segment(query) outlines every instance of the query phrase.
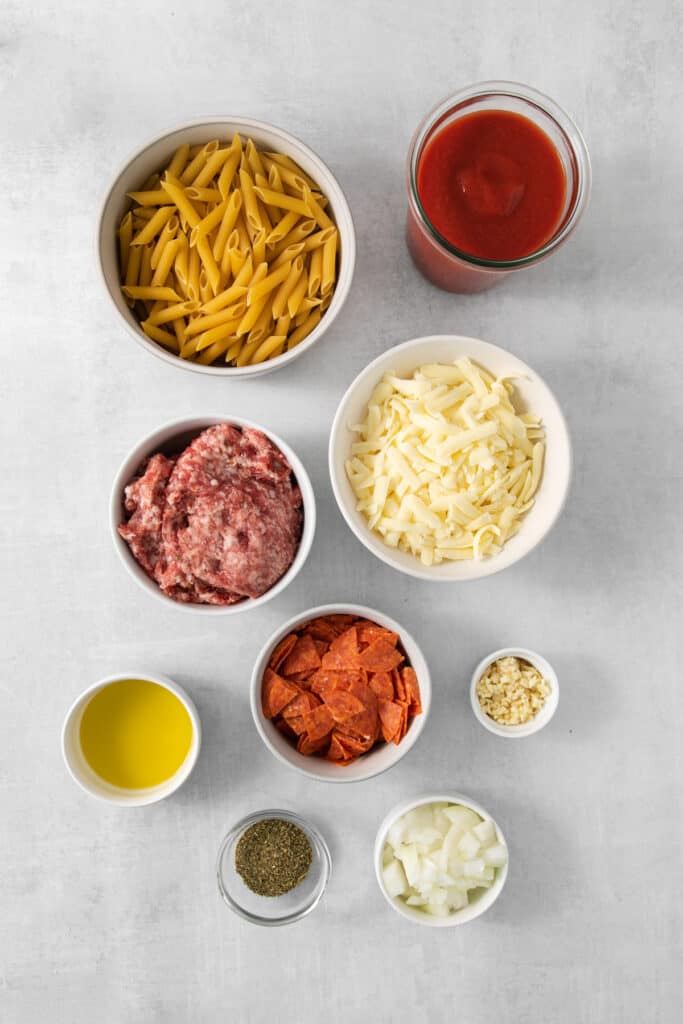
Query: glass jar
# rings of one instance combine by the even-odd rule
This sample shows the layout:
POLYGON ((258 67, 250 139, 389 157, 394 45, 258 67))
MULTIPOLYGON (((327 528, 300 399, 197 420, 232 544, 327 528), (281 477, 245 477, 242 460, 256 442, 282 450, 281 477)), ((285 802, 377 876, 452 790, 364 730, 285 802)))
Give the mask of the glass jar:
POLYGON ((451 292, 472 293, 488 289, 513 272, 533 265, 548 257, 568 238, 578 223, 588 203, 591 184, 591 170, 587 147, 580 132, 569 116, 547 96, 527 86, 515 83, 493 81, 475 84, 459 91, 438 105, 419 126, 411 142, 407 164, 408 209, 406 234, 408 247, 414 262, 423 275, 438 287, 451 292), (461 251, 445 239, 430 222, 422 206, 417 186, 417 174, 421 157, 428 142, 449 124, 462 116, 483 110, 509 111, 529 118, 546 134, 554 146, 564 168, 566 185, 563 209, 554 234, 536 251, 517 259, 489 260, 461 251))

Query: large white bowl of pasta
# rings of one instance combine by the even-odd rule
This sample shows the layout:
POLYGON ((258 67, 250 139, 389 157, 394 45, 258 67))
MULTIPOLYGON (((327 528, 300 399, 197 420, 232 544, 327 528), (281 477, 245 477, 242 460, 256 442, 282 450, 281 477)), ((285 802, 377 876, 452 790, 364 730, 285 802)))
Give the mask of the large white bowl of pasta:
POLYGON ((266 373, 288 364, 317 343, 341 311, 351 285, 355 261, 355 233, 347 201, 335 177, 322 160, 294 136, 267 123, 236 117, 219 117, 191 122, 154 138, 131 157, 116 176, 103 202, 98 229, 99 263, 105 287, 122 325, 141 346, 170 365, 214 376, 242 377, 266 373))
POLYGON ((386 351, 359 374, 342 398, 332 426, 329 448, 329 466, 334 495, 347 524, 367 549, 391 567, 409 575, 434 582, 462 582, 491 575, 519 561, 545 538, 562 511, 571 478, 571 445, 565 420, 556 398, 540 376, 511 353, 487 342, 462 336, 434 336, 411 340, 386 351))

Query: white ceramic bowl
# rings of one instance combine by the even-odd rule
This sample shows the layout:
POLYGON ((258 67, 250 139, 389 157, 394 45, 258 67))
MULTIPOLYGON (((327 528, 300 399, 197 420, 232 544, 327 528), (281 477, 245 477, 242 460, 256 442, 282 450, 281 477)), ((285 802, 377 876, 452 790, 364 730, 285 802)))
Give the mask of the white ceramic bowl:
POLYGON ((383 562, 408 575, 434 582, 462 582, 491 575, 517 562, 543 540, 561 513, 568 491, 571 474, 571 447, 567 427, 557 400, 539 375, 515 356, 501 348, 477 339, 458 336, 431 336, 408 341, 386 351, 366 367, 351 384, 341 401, 332 425, 329 447, 329 467, 334 494, 346 522, 360 541, 383 562), (375 387, 385 373, 392 371, 399 375, 408 376, 423 364, 433 362, 451 362, 466 355, 493 374, 515 377, 515 402, 519 409, 532 411, 543 419, 546 437, 545 465, 535 504, 525 517, 519 532, 506 543, 500 553, 483 560, 454 561, 428 567, 423 565, 417 557, 386 545, 380 536, 369 528, 364 514, 356 509, 356 499, 345 472, 345 462, 356 437, 349 428, 365 418, 368 401, 375 387))
POLYGON ((375 873, 380 890, 390 906, 402 916, 415 923, 432 927, 450 927, 467 923, 480 916, 492 906, 499 896, 505 884, 508 872, 508 863, 503 867, 497 869, 493 885, 488 889, 475 890, 479 894, 462 910, 452 912, 448 917, 435 917, 425 913, 418 908, 410 907, 398 898, 391 897, 386 889, 382 876, 382 854, 387 834, 394 821, 409 811, 425 804, 444 802, 461 805, 470 808, 486 820, 491 820, 496 830, 497 840, 507 848, 506 840, 498 825, 482 807, 470 798, 458 793, 426 794, 420 797, 403 801, 394 807, 385 818, 379 828, 375 842, 374 853, 375 873))
POLYGON ((417 741, 427 721, 431 700, 431 684, 428 666, 420 649, 411 635, 397 622, 379 611, 359 605, 340 603, 311 608, 287 621, 269 638, 257 660, 252 674, 250 699, 252 713, 257 730, 267 747, 276 758, 310 778, 327 782, 344 783, 366 780, 387 771, 405 756, 417 741), (384 743, 347 766, 340 766, 318 757, 301 755, 263 714, 261 703, 262 680, 271 654, 278 643, 297 626, 323 615, 342 613, 367 618, 398 634, 407 656, 416 673, 420 688, 422 713, 413 718, 406 734, 400 744, 384 743))
POLYGON ((559 701, 559 685, 557 675, 550 663, 541 655, 525 648, 507 647, 496 651, 480 661, 472 676, 470 687, 470 701, 475 717, 485 728, 496 735, 507 738, 521 738, 529 736, 544 728, 555 714, 559 701), (520 725, 505 725, 497 723, 482 710, 476 691, 477 683, 492 663, 502 658, 511 656, 526 660, 541 673, 550 685, 550 694, 546 698, 542 707, 530 722, 520 725))
POLYGON ((166 676, 135 670, 116 674, 100 680, 89 687, 76 699, 68 711, 63 725, 61 741, 63 757, 68 770, 75 782, 89 794, 105 802, 123 806, 141 806, 155 803, 174 793, 187 779, 195 766, 201 746, 201 725, 197 709, 189 696, 181 687, 166 676), (192 721, 193 736, 190 749, 183 763, 173 776, 157 786, 139 790, 128 790, 110 784, 101 778, 91 769, 82 752, 79 737, 80 725, 85 708, 94 695, 109 684, 127 679, 140 679, 155 683, 171 691, 184 705, 192 721))
POLYGON ((330 327, 340 312, 350 289, 355 263, 355 232, 348 204, 339 184, 328 167, 313 151, 292 135, 267 123, 239 117, 214 117, 193 121, 156 136, 127 160, 109 188, 101 208, 97 236, 98 262, 106 290, 118 315, 119 322, 142 347, 170 365, 210 376, 245 377, 268 373, 287 365, 314 345, 330 327), (177 357, 146 337, 121 293, 118 261, 116 232, 121 219, 131 203, 125 193, 139 188, 148 177, 165 166, 179 145, 204 143, 214 138, 228 141, 235 132, 251 137, 256 144, 291 157, 316 181, 329 201, 329 209, 339 231, 339 273, 332 302, 316 328, 293 350, 261 364, 239 367, 203 366, 177 357))
POLYGON ((116 475, 112 489, 110 503, 110 524, 114 545, 123 564, 133 578, 145 591, 169 606, 183 611, 208 616, 237 614, 257 608, 283 591, 301 570, 309 554, 315 532, 316 512, 314 493, 308 474, 298 457, 285 441, 261 425, 240 417, 219 415, 175 420, 163 425, 140 441, 125 458, 116 475), (135 560, 126 542, 120 536, 116 527, 124 520, 124 488, 138 472, 147 458, 160 451, 166 454, 177 453, 205 428, 224 421, 236 426, 254 428, 264 433, 282 452, 288 460, 302 494, 304 520, 301 541, 291 566, 272 588, 258 598, 248 599, 233 605, 221 606, 178 602, 167 596, 135 560))

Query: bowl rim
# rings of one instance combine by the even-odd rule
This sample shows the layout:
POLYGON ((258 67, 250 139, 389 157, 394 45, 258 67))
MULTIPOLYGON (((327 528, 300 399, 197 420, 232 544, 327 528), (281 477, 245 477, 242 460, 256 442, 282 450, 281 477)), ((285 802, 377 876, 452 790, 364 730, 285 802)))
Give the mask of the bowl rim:
POLYGON ((315 533, 317 516, 315 493, 308 473, 300 458, 287 442, 269 428, 244 417, 233 415, 205 413, 201 415, 181 417, 163 423, 132 447, 120 463, 113 480, 109 501, 110 529, 115 550, 128 573, 144 591, 165 604, 185 613, 209 616, 224 616, 244 613, 261 606, 281 593, 296 577, 302 569, 310 553, 315 533), (287 458, 302 495, 304 521, 300 542, 291 565, 279 580, 263 595, 226 606, 177 602, 162 592, 158 585, 145 574, 133 557, 128 546, 119 535, 117 528, 120 523, 123 491, 136 470, 128 467, 135 457, 136 467, 155 452, 153 441, 171 430, 177 433, 201 431, 213 425, 224 423, 258 430, 271 440, 287 458), (144 449, 148 454, 141 454, 144 449))
MULTIPOLYGON (((433 583, 456 585, 473 582, 494 575, 519 562, 546 539, 558 521, 566 505, 573 472, 573 459, 571 439, 566 419, 559 403, 552 390, 541 375, 513 353, 497 345, 474 337, 442 334, 422 336, 405 341, 385 350, 362 369, 347 388, 339 402, 331 426, 328 447, 328 467, 332 488, 338 508, 353 534, 375 557, 402 574, 433 583), (416 557, 413 565, 404 564, 393 555, 393 550, 369 529, 364 521, 360 524, 356 523, 342 493, 341 474, 337 473, 335 452, 338 438, 346 427, 346 409, 357 389, 392 355, 419 348, 430 343, 453 343, 467 343, 481 349, 499 353, 519 364, 518 377, 528 373, 545 391, 554 405, 559 420, 566 456, 567 465, 561 493, 548 523, 535 541, 513 557, 503 549, 500 553, 478 563, 479 570, 477 574, 461 578, 450 577, 434 572, 440 566, 423 566, 416 557)), ((480 357, 473 355, 474 362, 478 362, 480 357)))
POLYGON ((71 702, 63 721, 60 737, 60 744, 63 761, 72 780, 86 793, 93 798, 111 805, 130 807, 146 806, 159 802, 177 791, 187 780, 194 770, 202 745, 202 731, 201 722, 195 703, 184 688, 164 674, 148 672, 134 667, 129 671, 118 672, 98 680, 87 687, 71 702), (75 718, 88 704, 94 695, 111 684, 130 679, 136 679, 157 684, 173 693, 181 701, 192 721, 193 737, 190 750, 175 774, 164 782, 144 790, 134 790, 126 791, 112 786, 110 794, 105 790, 96 790, 88 784, 86 776, 82 775, 72 760, 68 751, 67 736, 75 718))
POLYGON ((309 821, 294 812, 276 808, 267 808, 244 816, 229 829, 220 844, 215 866, 219 892, 223 900, 230 909, 239 916, 250 923, 264 926, 277 927, 297 922, 310 914, 320 902, 327 888, 332 871, 332 859, 328 845, 320 831, 309 821), (311 900, 300 910, 279 918, 265 918, 249 912, 231 897, 224 883, 221 867, 225 851, 234 838, 252 824, 270 817, 278 817, 289 821, 299 826, 312 839, 320 858, 322 867, 320 879, 311 900))
POLYGON ((441 791, 437 793, 429 793, 413 798, 408 798, 395 805, 385 816, 378 829, 373 850, 373 857, 376 879, 382 894, 391 907, 401 916, 414 923, 430 927, 451 927, 468 923, 483 915, 497 900, 505 886, 509 869, 509 848, 505 836, 497 822, 479 803, 464 794, 452 791, 446 792, 441 791), (508 852, 508 859, 504 867, 496 869, 494 884, 475 902, 443 918, 435 917, 403 904, 397 899, 391 897, 386 890, 382 876, 382 854, 387 832, 396 819, 417 807, 437 802, 445 802, 464 805, 477 813, 485 820, 490 820, 495 828, 498 841, 502 843, 508 852))
POLYGON ((254 724, 267 749, 280 763, 312 780, 334 785, 360 783, 379 776, 393 768, 416 744, 426 725, 431 707, 431 678, 428 663, 421 648, 412 635, 398 622, 383 612, 366 606, 340 601, 310 608, 298 613, 287 620, 270 635, 256 658, 250 681, 250 705, 254 724), (414 718, 406 736, 395 748, 395 758, 387 765, 376 770, 369 770, 356 777, 345 776, 345 769, 338 765, 339 772, 330 777, 321 773, 304 763, 315 759, 301 755, 292 747, 293 761, 286 757, 273 744, 266 728, 260 700, 262 678, 270 655, 279 641, 301 623, 328 614, 356 614, 360 617, 365 617, 398 633, 404 647, 412 645, 423 663, 424 670, 419 680, 422 705, 422 713, 414 718))
POLYGON ((154 355, 168 365, 206 376, 233 378, 245 378, 259 376, 285 367, 319 341, 341 312, 352 286, 356 260, 356 231, 349 203, 337 177, 317 153, 295 135, 269 122, 241 116, 209 115, 188 120, 180 124, 157 133, 133 151, 119 165, 103 193, 99 206, 94 236, 95 258, 98 269, 98 277, 109 305, 128 334, 146 351, 154 355), (115 194, 117 184, 128 169, 151 148, 171 135, 207 125, 221 124, 237 126, 240 131, 251 129, 268 132, 278 136, 284 144, 301 149, 329 180, 332 190, 336 192, 335 199, 347 223, 343 233, 340 224, 336 224, 340 238, 340 271, 330 306, 314 329, 303 341, 292 350, 264 363, 241 367, 206 366, 178 358, 147 338, 141 330, 133 327, 115 306, 103 262, 103 223, 105 214, 115 194), (343 287, 338 287, 344 265, 348 266, 348 279, 343 287))
POLYGON ((510 646, 501 648, 480 660, 472 675, 469 690, 471 707, 476 720, 490 732, 506 739, 522 739, 537 733, 551 721, 559 704, 559 683, 557 674, 551 663, 542 655, 530 649, 510 646), (519 725, 506 725, 496 722, 487 715, 481 707, 476 691, 477 684, 480 678, 495 661, 508 656, 513 656, 527 661, 542 674, 545 679, 550 683, 551 691, 545 701, 543 706, 529 722, 519 725))

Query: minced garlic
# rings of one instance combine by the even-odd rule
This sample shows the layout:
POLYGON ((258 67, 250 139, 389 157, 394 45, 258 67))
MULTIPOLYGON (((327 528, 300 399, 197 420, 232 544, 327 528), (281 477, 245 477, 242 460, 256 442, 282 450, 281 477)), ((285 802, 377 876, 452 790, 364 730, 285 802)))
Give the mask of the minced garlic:
POLYGON ((550 693, 550 686, 539 671, 527 661, 513 656, 509 656, 492 663, 477 683, 476 691, 482 711, 498 723, 505 725, 520 725, 529 722, 543 706, 546 698, 550 693))

